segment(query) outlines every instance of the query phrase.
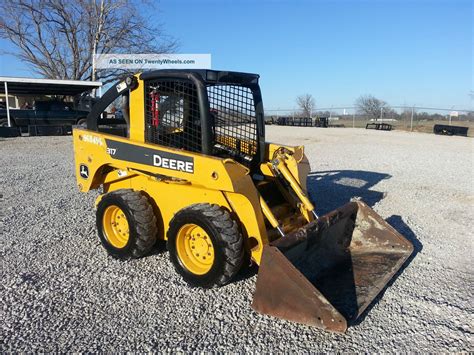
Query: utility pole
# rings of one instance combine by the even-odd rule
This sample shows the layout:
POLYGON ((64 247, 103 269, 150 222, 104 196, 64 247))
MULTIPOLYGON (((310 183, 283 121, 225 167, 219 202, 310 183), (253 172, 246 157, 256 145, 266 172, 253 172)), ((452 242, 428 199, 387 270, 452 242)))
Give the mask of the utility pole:
POLYGON ((95 45, 94 43, 94 47, 92 55, 92 66, 91 81, 95 81, 96 68, 94 67, 96 67, 95 58, 95 45))
POLYGON ((353 115, 352 119, 353 117, 353 128, 355 128, 355 113, 354 111, 352 117, 353 115))
POLYGON ((410 127, 410 131, 413 131, 413 125, 414 111, 414 107, 413 105, 411 112, 411 118, 410 127))
MULTIPOLYGON (((100 14, 98 26, 93 43, 92 54, 92 66, 91 81, 95 81, 96 79, 96 67, 95 58, 97 50, 97 46, 99 42, 100 36, 102 33, 104 24, 104 20, 103 16, 104 16, 105 7, 104 0, 101 0, 100 7, 100 14)), ((93 89, 93 95, 97 97, 96 89, 93 89)))
POLYGON ((449 114, 449 125, 451 125, 452 117, 453 110, 452 112, 453 108, 454 110, 454 105, 453 107, 452 105, 451 110, 449 114))
POLYGON ((6 102, 7 120, 8 127, 11 127, 10 112, 9 107, 8 92, 8 88, 7 81, 4 81, 5 97, 6 102))

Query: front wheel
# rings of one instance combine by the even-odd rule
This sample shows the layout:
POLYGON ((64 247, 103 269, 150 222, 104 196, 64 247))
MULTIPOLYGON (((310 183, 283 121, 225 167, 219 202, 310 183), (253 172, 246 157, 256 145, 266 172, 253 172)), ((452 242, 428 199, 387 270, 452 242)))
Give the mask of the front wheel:
POLYGON ((183 277, 186 282, 192 286, 208 288, 225 285, 237 274, 241 267, 244 255, 243 239, 236 222, 224 208, 206 203, 192 205, 179 211, 170 222, 167 245, 172 263, 179 274, 183 277))
MULTIPOLYGON (((8 119, 6 118, 1 118, 0 121, 0 127, 8 127, 8 119)), ((13 119, 11 118, 10 122, 11 126, 12 127, 16 127, 16 125, 13 119)))
POLYGON ((98 205, 96 215, 98 232, 100 240, 105 249, 113 256, 121 259, 138 258, 150 252, 156 242, 157 231, 157 221, 150 203, 146 197, 138 191, 134 191, 130 189, 120 189, 104 195, 98 205))

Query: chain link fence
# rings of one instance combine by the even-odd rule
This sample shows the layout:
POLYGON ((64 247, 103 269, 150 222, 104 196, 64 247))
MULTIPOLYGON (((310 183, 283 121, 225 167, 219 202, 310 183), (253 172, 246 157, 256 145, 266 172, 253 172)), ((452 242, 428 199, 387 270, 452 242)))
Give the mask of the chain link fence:
POLYGON ((439 125, 460 126, 468 128, 468 136, 474 136, 474 111, 443 108, 435 108, 411 106, 394 106, 380 110, 380 114, 376 116, 372 116, 358 112, 357 107, 340 107, 318 108, 312 113, 310 122, 303 116, 297 108, 285 109, 265 109, 265 119, 267 124, 278 124, 298 126, 320 126, 321 118, 327 118, 328 127, 337 127, 366 128, 369 123, 369 128, 376 126, 372 123, 383 123, 390 126, 393 130, 401 130, 418 132, 433 133, 435 125, 439 125))

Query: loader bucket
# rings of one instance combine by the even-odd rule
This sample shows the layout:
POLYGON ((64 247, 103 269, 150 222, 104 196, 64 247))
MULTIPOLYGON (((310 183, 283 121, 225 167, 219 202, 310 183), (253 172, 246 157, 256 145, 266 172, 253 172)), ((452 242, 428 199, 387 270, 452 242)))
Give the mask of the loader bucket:
POLYGON ((363 202, 351 202, 320 218, 317 222, 312 222, 296 231, 264 247, 263 255, 261 260, 252 307, 259 312, 280 318, 337 332, 343 332, 358 318, 398 271, 413 251, 413 245, 363 202))

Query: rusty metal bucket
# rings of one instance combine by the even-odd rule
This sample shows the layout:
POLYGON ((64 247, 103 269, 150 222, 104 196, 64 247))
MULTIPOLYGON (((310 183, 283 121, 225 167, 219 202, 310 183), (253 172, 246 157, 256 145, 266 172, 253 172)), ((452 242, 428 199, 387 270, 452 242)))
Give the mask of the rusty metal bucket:
POLYGON ((349 203, 338 209, 333 211, 293 233, 286 236, 265 247, 260 265, 252 307, 258 312, 336 332, 344 332, 364 311, 391 279, 413 252, 413 245, 364 203, 358 201, 349 203))

